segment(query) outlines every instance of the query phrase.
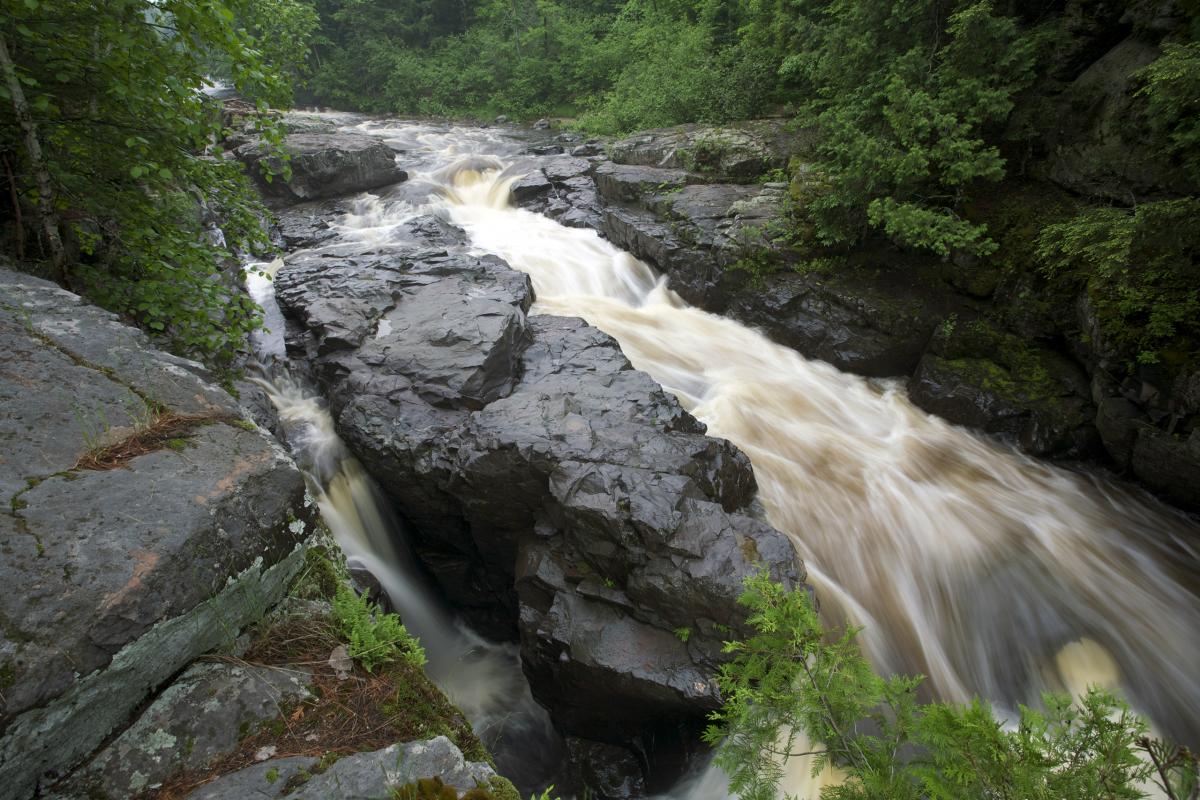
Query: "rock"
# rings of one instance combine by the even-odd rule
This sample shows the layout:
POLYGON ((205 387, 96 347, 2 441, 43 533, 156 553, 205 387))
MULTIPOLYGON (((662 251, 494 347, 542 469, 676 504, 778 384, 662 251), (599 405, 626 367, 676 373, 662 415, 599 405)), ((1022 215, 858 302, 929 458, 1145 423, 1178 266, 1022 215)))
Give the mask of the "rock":
POLYGON ((569 761, 573 770, 581 779, 587 791, 599 800, 622 800, 646 796, 646 787, 642 769, 634 753, 622 747, 571 737, 566 740, 569 761))
POLYGON ((781 272, 765 277, 762 286, 744 286, 730 300, 729 313, 744 323, 762 328, 775 342, 791 347, 810 358, 823 360, 851 373, 876 377, 903 376, 915 368, 935 326, 938 311, 947 301, 921 280, 919 271, 892 270, 876 271, 866 267, 851 267, 828 273, 798 273, 781 272))
POLYGON ((581 157, 598 156, 604 154, 604 147, 597 141, 591 140, 577 146, 570 151, 570 155, 574 157, 581 157))
MULTIPOLYGON (((1092 454, 1094 441, 1091 409, 1086 400, 1065 387, 1047 372, 1024 373, 1012 370, 987 358, 945 358, 927 353, 921 360, 909 385, 909 398, 921 408, 956 423, 991 433, 1011 436, 1031 455, 1084 457, 1092 454)), ((1056 364, 1047 352, 1043 363, 1069 369, 1065 364, 1056 364)), ((1070 378, 1083 378, 1081 373, 1070 378)))
POLYGON ((594 170, 593 175, 601 196, 612 202, 635 202, 647 194, 668 192, 679 188, 698 179, 679 169, 666 169, 653 167, 624 165, 605 161, 594 170))
POLYGON ((234 387, 238 393, 239 404, 244 417, 254 422, 260 427, 282 440, 283 430, 281 426, 278 411, 261 385, 245 379, 234 380, 234 387))
POLYGON ((1138 423, 1144 419, 1144 415, 1132 402, 1120 397, 1108 397, 1102 399, 1097 406, 1095 424, 1099 436, 1104 447, 1117 466, 1124 469, 1129 467, 1132 459, 1134 442, 1138 432, 1138 423))
POLYGON ((546 156, 564 153, 564 148, 559 144, 541 144, 539 145, 532 145, 523 150, 526 154, 538 156, 546 156))
POLYGON ((329 228, 328 221, 352 210, 346 200, 322 200, 298 204, 281 210, 278 214, 278 230, 286 249, 293 250, 317 246, 332 241, 338 234, 329 228))
POLYGON ((550 121, 546 118, 541 118, 534 123, 532 127, 536 130, 548 130, 551 126, 550 121))
POLYGON ((197 656, 230 641, 277 599, 303 559, 298 546, 315 511, 306 503, 303 478, 281 446, 259 428, 242 422, 234 398, 199 376, 201 366, 155 350, 143 334, 48 282, 0 269, 0 400, 7 411, 0 423, 0 484, 5 512, 0 514, 0 584, 22 589, 0 596, 0 668, 7 677, 0 703, 0 779, 13 798, 31 796, 44 775, 61 775, 96 747, 155 689, 197 656), (117 442, 166 413, 198 417, 191 433, 163 448, 129 456, 117 470, 78 469, 79 459, 97 444, 117 442))
POLYGON ((1140 428, 1133 446, 1132 468, 1135 475, 1153 489, 1163 493, 1174 502, 1188 509, 1200 509, 1200 429, 1194 430, 1187 439, 1174 436, 1144 423, 1140 428))
POLYGON ((311 757, 290 757, 272 759, 221 777, 189 793, 185 800, 276 800, 285 786, 296 776, 307 771, 318 763, 318 759, 311 757))
POLYGON ((499 115, 492 121, 497 125, 501 125, 509 123, 509 118, 505 115, 499 115))
POLYGON ((573 180, 588 175, 592 168, 592 163, 586 159, 572 156, 553 156, 539 160, 541 169, 551 183, 557 186, 570 186, 573 180))
POLYGON ((212 760, 235 751, 243 733, 283 714, 287 706, 307 698, 312 675, 303 669, 285 669, 218 662, 200 663, 191 666, 161 694, 135 722, 71 779, 71 786, 86 796, 128 797, 156 787, 178 770, 202 771, 212 760))
POLYGON ((1160 56, 1160 47, 1135 36, 1131 36, 1118 44, 1074 80, 1056 101, 1053 118, 1057 124, 1046 134, 1046 145, 1049 151, 1045 176, 1066 189, 1086 196, 1125 203, 1141 198, 1160 197, 1164 190, 1179 194, 1193 193, 1197 187, 1189 183, 1184 172, 1154 149, 1145 146, 1146 129, 1144 100, 1136 97, 1141 84, 1135 74, 1160 56))
POLYGON ((567 226, 594 229, 600 226, 600 202, 595 183, 588 174, 592 167, 591 162, 585 159, 566 156, 551 156, 537 161, 540 166, 512 185, 512 200, 519 206, 550 217, 567 226))
POLYGON ((374 189, 407 180, 407 174, 396 166, 394 151, 378 138, 363 134, 340 133, 295 133, 285 137, 283 147, 290 155, 291 178, 285 182, 281 176, 267 182, 263 171, 274 166, 274 162, 267 154, 266 146, 260 141, 249 142, 237 148, 236 155, 244 163, 269 202, 280 206, 374 189))
POLYGON ((524 204, 533 199, 550 192, 552 185, 541 169, 534 169, 516 181, 509 187, 513 201, 520 205, 524 204))
POLYGON ((721 178, 752 178, 773 169, 786 167, 791 154, 808 150, 810 135, 787 134, 781 120, 754 120, 721 127, 693 124, 645 131, 612 143, 607 150, 614 163, 690 170, 721 178))
POLYGON ((337 132, 337 123, 328 116, 296 111, 289 111, 282 114, 281 121, 284 130, 288 133, 308 133, 331 134, 337 132))
POLYGON ((712 680, 721 644, 714 622, 737 628, 743 616, 736 603, 743 579, 762 561, 784 582, 801 579, 787 538, 750 516, 755 483, 747 458, 729 443, 704 437, 704 428, 646 375, 633 370, 614 340, 577 319, 526 316, 533 298, 528 279, 496 258, 476 258, 457 251, 406 250, 325 260, 311 270, 304 261, 283 267, 276 281, 281 305, 323 345, 314 351, 313 370, 325 387, 340 433, 413 527, 416 549, 446 594, 475 624, 496 638, 520 637, 524 665, 536 696, 567 731, 621 742, 664 723, 697 722, 719 703, 712 680), (378 329, 330 340, 328 307, 373 307, 378 329), (685 644, 675 632, 684 628, 696 631, 685 644))
MULTIPOLYGON (((313 775, 291 792, 279 794, 285 780, 276 780, 276 793, 267 796, 295 800, 374 800, 392 796, 393 790, 425 778, 439 777, 444 784, 464 793, 479 786, 490 788, 497 782, 507 784, 488 763, 468 761, 459 749, 444 735, 432 739, 392 745, 377 751, 353 754, 339 759, 323 772, 313 775)), ((190 794, 188 800, 224 797, 242 797, 243 787, 260 787, 268 771, 275 768, 280 778, 286 773, 297 774, 304 768, 297 759, 274 759, 223 777, 190 794)))

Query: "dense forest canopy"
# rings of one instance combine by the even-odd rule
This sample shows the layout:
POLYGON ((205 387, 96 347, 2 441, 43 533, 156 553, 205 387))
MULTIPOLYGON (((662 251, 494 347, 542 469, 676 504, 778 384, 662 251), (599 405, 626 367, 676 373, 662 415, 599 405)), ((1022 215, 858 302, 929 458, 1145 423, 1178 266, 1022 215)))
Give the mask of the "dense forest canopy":
MULTIPOLYGON (((1200 213, 1193 191, 1200 177, 1200 52, 1197 1, 1112 3, 1101 0, 750 0, 290 0, 55 2, 4 0, 7 42, 32 123, 40 127, 43 168, 35 167, 16 118, 4 124, 2 145, 18 210, 37 197, 54 197, 50 216, 63 215, 67 246, 81 266, 69 273, 70 284, 207 359, 227 360, 254 311, 210 280, 178 281, 178 276, 214 274, 213 248, 201 237, 162 225, 187 185, 205 187, 207 205, 247 210, 235 197, 236 167, 210 156, 221 122, 195 94, 205 75, 224 76, 261 103, 280 105, 294 88, 301 102, 378 113, 466 118, 561 116, 590 133, 617 134, 648 127, 782 115, 815 138, 815 148, 793 167, 791 221, 770 235, 790 241, 816 265, 872 237, 964 264, 988 262, 1037 274, 1054 288, 1089 287, 1108 338, 1121 344, 1128 364, 1192 364, 1200 335, 1196 227, 1183 223, 1200 213), (995 199, 1034 173, 1064 122, 1064 88, 1124 36, 1141 36, 1159 47, 1159 58, 1135 71, 1135 102, 1113 136, 1162 161, 1177 178, 1149 193, 1136 186, 1091 201, 1049 202, 1027 213, 1045 224, 1032 231, 995 199)), ((227 247, 256 234, 246 216, 224 228, 227 247)), ((45 254, 61 251, 43 223, 37 238, 45 254)), ((9 249, 36 250, 18 237, 9 249)))

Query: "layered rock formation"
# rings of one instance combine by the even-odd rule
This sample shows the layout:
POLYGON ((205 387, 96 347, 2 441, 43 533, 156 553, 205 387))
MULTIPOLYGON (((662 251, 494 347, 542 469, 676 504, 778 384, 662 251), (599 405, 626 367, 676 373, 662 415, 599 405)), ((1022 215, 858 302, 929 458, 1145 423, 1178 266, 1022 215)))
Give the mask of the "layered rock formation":
POLYGON ((148 695, 200 654, 227 643, 278 599, 302 560, 298 546, 312 517, 301 475, 278 442, 242 418, 237 402, 203 377, 200 365, 156 351, 141 333, 46 281, 0 269, 0 403, 6 410, 0 422, 0 490, 5 495, 0 520, 0 583, 11 589, 0 597, 0 778, 6 797, 25 797, 77 763, 123 723, 148 695))
POLYGON ((284 164, 258 139, 240 145, 235 151, 237 158, 245 164, 268 203, 277 207, 299 202, 334 197, 348 193, 378 188, 406 180, 407 174, 396 165, 394 151, 377 138, 357 133, 308 131, 292 133, 285 136, 282 147, 289 157, 287 164, 290 174, 286 179, 280 172, 284 164))

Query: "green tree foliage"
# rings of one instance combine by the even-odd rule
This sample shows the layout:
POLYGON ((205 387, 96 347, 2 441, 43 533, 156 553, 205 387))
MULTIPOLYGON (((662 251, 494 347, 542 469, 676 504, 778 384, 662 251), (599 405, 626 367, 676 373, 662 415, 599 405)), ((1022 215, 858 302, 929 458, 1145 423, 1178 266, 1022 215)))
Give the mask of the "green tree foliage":
POLYGON ((396 4, 375 0, 321 0, 322 33, 312 91, 319 101, 365 110, 407 114, 456 115, 587 113, 587 123, 592 129, 613 132, 693 120, 727 120, 761 113, 774 84, 772 59, 752 58, 738 38, 740 4, 723 0, 706 0, 702 3, 643 0, 579 2, 560 0, 496 0, 464 5, 439 0, 396 4))
POLYGON ((1047 274, 1073 281, 1087 289, 1108 344, 1140 363, 1163 363, 1176 368, 1200 357, 1200 268, 1200 200, 1195 197, 1141 204, 1132 210, 1104 207, 1085 210, 1070 220, 1044 228, 1038 240, 1037 254, 1047 274))
POLYGON ((1196 760, 1188 751, 1146 738, 1146 724, 1115 697, 1094 688, 1075 702, 1065 696, 1045 695, 1041 709, 1023 707, 1014 723, 1005 726, 981 700, 966 705, 917 703, 918 678, 876 676, 857 648, 854 629, 832 637, 824 630, 805 591, 791 592, 762 575, 749 579, 742 599, 756 633, 747 640, 726 645, 734 659, 720 670, 719 682, 725 701, 706 737, 719 747, 715 762, 730 775, 732 790, 744 800, 775 800, 783 772, 782 765, 802 745, 815 756, 814 774, 832 762, 847 775, 842 784, 822 789, 822 800, 960 800, 982 798, 1001 800, 1083 800, 1145 797, 1142 787, 1153 779, 1166 786, 1169 798, 1189 798, 1196 785, 1196 760))
MULTIPOLYGON (((0 0, 6 44, 28 101, 45 163, 35 164, 9 116, 0 121, 0 147, 12 169, 12 187, 18 197, 14 211, 32 207, 40 178, 45 178, 62 233, 75 258, 57 278, 162 337, 175 351, 199 357, 220 368, 231 363, 246 333, 260 324, 258 308, 239 291, 240 273, 231 253, 265 245, 261 206, 237 163, 222 156, 218 143, 223 131, 219 109, 200 92, 210 64, 223 63, 234 85, 261 105, 288 103, 289 85, 264 59, 251 33, 237 20, 260 19, 264 6, 253 0, 0 0), (224 242, 211 230, 213 218, 220 219, 224 242)), ((299 56, 272 45, 284 68, 299 63, 299 56)), ((271 0, 270 7, 283 16, 291 0, 271 0)), ((14 103, 13 91, 0 88, 0 102, 14 103)))
POLYGON ((997 181, 1004 176, 1004 163, 996 146, 994 127, 1004 122, 1013 107, 1015 94, 1030 84, 1035 74, 1036 38, 1018 27, 1016 20, 997 14, 988 1, 903 0, 893 3, 835 0, 810 5, 795 37, 801 48, 782 63, 781 71, 815 97, 808 107, 824 135, 821 150, 831 189, 809 205, 820 238, 829 243, 855 242, 870 224, 901 244, 930 250, 944 256, 956 251, 980 254, 995 250, 984 229, 957 215, 969 190, 979 181, 997 181))
POLYGON ((348 652, 349 656, 359 661, 368 672, 372 672, 376 666, 391 662, 401 656, 415 666, 422 667, 426 662, 425 652, 417 639, 408 632, 396 614, 385 614, 374 604, 345 585, 340 585, 332 601, 333 612, 349 645, 348 652))
POLYGON ((1167 152, 1176 157, 1194 180, 1200 180, 1200 42, 1165 44, 1163 55, 1139 73, 1146 83, 1141 92, 1147 99, 1151 123, 1164 139, 1167 152))

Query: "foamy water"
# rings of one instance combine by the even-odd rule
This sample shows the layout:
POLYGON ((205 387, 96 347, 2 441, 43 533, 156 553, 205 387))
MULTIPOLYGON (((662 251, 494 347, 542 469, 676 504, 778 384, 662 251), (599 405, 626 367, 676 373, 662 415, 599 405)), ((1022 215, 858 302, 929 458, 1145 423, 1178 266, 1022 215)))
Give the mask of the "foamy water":
MULTIPOLYGON (((1195 577, 1200 530, 1193 521, 1140 493, 1030 459, 998 443, 932 417, 910 404, 900 383, 863 379, 775 344, 753 329, 685 305, 647 266, 590 231, 574 229, 508 205, 508 186, 518 174, 509 166, 519 145, 492 131, 369 122, 362 126, 422 162, 407 187, 384 199, 367 198, 337 224, 345 237, 386 244, 400 223, 419 213, 438 212, 466 230, 476 251, 498 255, 531 277, 538 298, 532 313, 580 316, 615 337, 636 367, 650 373, 717 436, 729 439, 750 455, 770 522, 790 537, 816 586, 827 622, 863 624, 862 646, 879 671, 927 675, 926 695, 954 701, 982 696, 1004 710, 1035 701, 1043 689, 1080 693, 1092 683, 1117 688, 1164 733, 1191 744, 1200 743, 1200 600, 1195 577)), ((789 765, 788 792, 814 798, 819 789, 800 762, 789 765)), ((718 776, 704 775, 693 781, 692 796, 719 796, 725 791, 718 776)))

